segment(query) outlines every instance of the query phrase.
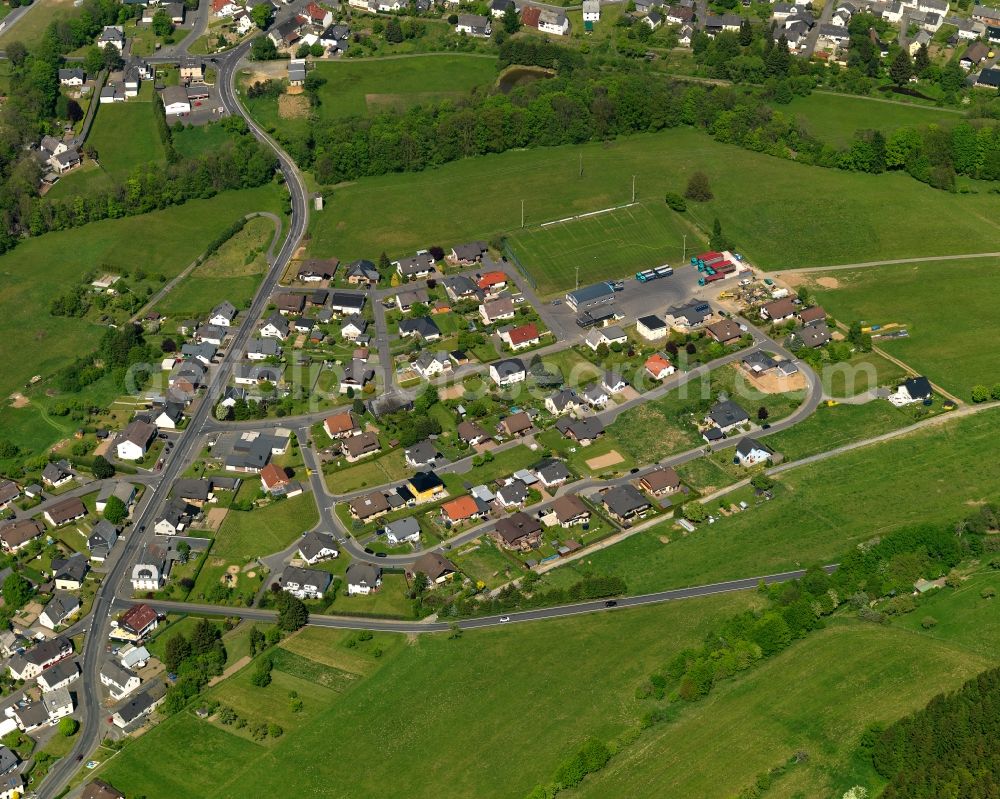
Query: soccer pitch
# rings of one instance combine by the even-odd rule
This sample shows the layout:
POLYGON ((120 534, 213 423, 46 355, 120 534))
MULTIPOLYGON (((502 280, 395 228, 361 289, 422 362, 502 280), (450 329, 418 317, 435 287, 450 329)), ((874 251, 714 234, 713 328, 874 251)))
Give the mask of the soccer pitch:
POLYGON ((679 265, 682 257, 683 235, 687 233, 689 251, 697 250, 701 243, 681 218, 662 203, 648 201, 593 216, 523 229, 508 235, 508 244, 517 258, 536 280, 539 293, 548 294, 575 287, 577 266, 581 286, 600 280, 621 277, 662 264, 679 265))

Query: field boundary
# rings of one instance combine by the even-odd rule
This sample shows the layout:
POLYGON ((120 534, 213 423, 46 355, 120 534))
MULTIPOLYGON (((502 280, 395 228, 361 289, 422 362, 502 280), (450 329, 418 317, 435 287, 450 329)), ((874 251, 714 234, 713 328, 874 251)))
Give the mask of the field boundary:
POLYGON ((643 204, 639 201, 633 201, 628 203, 572 216, 540 223, 539 227, 544 228, 553 225, 580 220, 620 210, 626 209, 633 206, 643 204))

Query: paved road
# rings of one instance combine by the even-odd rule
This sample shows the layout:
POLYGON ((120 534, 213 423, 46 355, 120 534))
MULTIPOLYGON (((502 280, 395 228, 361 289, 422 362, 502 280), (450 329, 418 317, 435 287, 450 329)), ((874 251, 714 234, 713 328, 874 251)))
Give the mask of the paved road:
MULTIPOLYGON (((610 611, 731 592, 756 589, 760 583, 773 584, 801 578, 805 573, 805 569, 751 577, 640 595, 615 598, 611 607, 603 600, 561 605, 538 609, 465 619, 455 622, 461 629, 479 629, 507 623, 523 622, 610 611)), ((441 622, 415 622, 370 619, 359 617, 316 615, 309 616, 309 626, 344 629, 358 629, 406 633, 426 633, 447 631, 452 625, 441 622)), ((151 606, 163 613, 180 612, 213 616, 224 615, 254 621, 274 621, 277 612, 258 608, 221 608, 217 606, 175 602, 149 601, 151 606)), ((830 574, 837 568, 836 563, 823 568, 830 574)), ((118 607, 123 608, 129 603, 121 601, 118 607)))
POLYGON ((227 384, 232 371, 286 266, 304 234, 308 223, 308 195, 301 175, 288 157, 244 111, 236 98, 234 83, 239 62, 251 46, 248 42, 219 60, 219 82, 223 103, 230 112, 243 115, 255 136, 273 148, 291 195, 292 217, 284 243, 261 284, 246 316, 247 322, 239 328, 203 399, 192 414, 187 430, 177 438, 173 454, 161 471, 161 480, 147 495, 136 512, 133 530, 109 566, 107 575, 98 590, 93 607, 91 630, 85 641, 79 691, 79 711, 84 715, 81 731, 71 752, 53 766, 38 790, 39 799, 48 799, 57 795, 76 770, 78 756, 86 758, 102 738, 99 672, 112 611, 112 604, 143 544, 152 538, 151 523, 155 514, 167 499, 171 484, 182 472, 190 458, 199 452, 201 435, 214 405, 213 398, 219 396, 227 384))

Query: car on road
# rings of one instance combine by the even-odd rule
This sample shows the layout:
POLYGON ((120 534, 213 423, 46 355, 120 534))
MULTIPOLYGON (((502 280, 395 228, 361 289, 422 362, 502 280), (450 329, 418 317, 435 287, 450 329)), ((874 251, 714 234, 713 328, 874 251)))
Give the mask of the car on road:
POLYGON ((505 623, 510 621, 510 617, 508 616, 502 616, 498 619, 500 623, 505 623))
POLYGON ((562 304, 562 300, 558 299, 554 300, 549 304, 552 306, 558 306, 562 304))
POLYGON ((379 553, 375 553, 375 556, 379 558, 383 558, 387 557, 387 554, 383 552, 377 552, 379 553))
POLYGON ((618 603, 614 600, 609 600, 605 601, 604 605, 609 608, 616 607, 618 603))
POLYGON ((364 550, 365 553, 375 555, 374 550, 371 549, 366 547, 364 550))

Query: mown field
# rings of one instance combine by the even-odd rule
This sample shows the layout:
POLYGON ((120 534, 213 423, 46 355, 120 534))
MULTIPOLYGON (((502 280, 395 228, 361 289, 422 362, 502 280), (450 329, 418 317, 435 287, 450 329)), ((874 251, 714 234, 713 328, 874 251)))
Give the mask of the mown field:
MULTIPOLYGON (((993 251, 1000 226, 1000 196, 991 194, 966 195, 938 192, 902 174, 867 175, 807 166, 722 144, 695 130, 679 129, 603 143, 537 149, 467 159, 424 172, 363 179, 338 189, 336 202, 312 217, 310 254, 319 257, 376 258, 384 250, 394 257, 431 244, 445 246, 473 238, 488 238, 520 229, 522 198, 528 225, 629 202, 632 176, 637 175, 637 199, 660 203, 666 191, 682 191, 691 173, 700 169, 708 175, 715 199, 705 204, 690 203, 687 213, 703 230, 710 230, 716 216, 738 250, 768 269, 837 264, 906 257, 993 251), (818 203, 807 224, 788 227, 788 209, 801 206, 805 186, 818 203), (489 185, 489 192, 470 190, 477 185, 489 185)), ((549 274, 542 263, 535 272, 537 281, 572 286, 558 269, 549 274)))
MULTIPOLYGON (((142 102, 134 99, 126 103, 105 104, 99 107, 87 143, 96 149, 98 162, 115 183, 123 183, 132 171, 140 165, 165 163, 165 152, 157 126, 155 102, 160 102, 154 95, 154 101, 142 102)), ((73 175, 66 176, 71 180, 73 175)))
POLYGON ((887 135, 899 128, 931 125, 948 126, 956 124, 965 118, 961 111, 922 106, 880 102, 872 98, 834 94, 814 93, 806 97, 795 97, 789 105, 775 107, 777 111, 800 120, 805 130, 822 141, 838 147, 849 145, 857 130, 878 130, 887 135))
POLYGON ((312 494, 307 493, 293 498, 276 502, 266 507, 252 511, 230 510, 218 533, 212 551, 213 557, 228 558, 236 562, 241 562, 280 551, 317 523, 318 514, 312 494))
POLYGON ((803 275, 824 307, 841 320, 859 320, 882 325, 896 323, 908 331, 908 338, 877 340, 878 346, 926 375, 934 382, 968 401, 973 385, 980 384, 991 386, 1000 381, 1000 349, 987 343, 996 338, 994 298, 1000 294, 1000 259, 991 258, 935 262, 803 275))
POLYGON ((964 515, 972 503, 1000 500, 1000 465, 984 455, 991 450, 1000 411, 988 410, 969 417, 948 419, 914 434, 850 452, 779 475, 774 500, 753 504, 749 511, 700 526, 696 532, 684 537, 667 522, 551 573, 547 579, 565 585, 577 580, 583 571, 620 575, 628 582, 629 593, 645 593, 665 589, 773 573, 835 558, 849 546, 908 524, 952 521, 964 515))
POLYGON ((257 189, 226 193, 209 200, 194 200, 180 206, 140 216, 97 222, 78 229, 57 232, 21 241, 14 250, 0 257, 0 303, 6 311, 0 319, 0 348, 6 367, 0 380, 0 428, 7 439, 34 452, 60 439, 78 426, 70 419, 49 417, 45 411, 49 398, 43 395, 44 381, 38 391, 30 392, 31 405, 20 408, 10 407, 5 398, 22 388, 35 373, 46 377, 75 358, 93 350, 104 328, 90 320, 50 316, 49 309, 52 298, 76 284, 85 273, 97 270, 135 270, 139 264, 150 274, 161 273, 169 278, 179 273, 220 233, 242 215, 255 210, 280 210, 279 188, 271 185, 257 189))
POLYGON ((672 211, 662 202, 649 201, 585 219, 568 221, 544 227, 538 226, 516 231, 508 237, 508 242, 519 261, 538 281, 538 291, 546 295, 575 284, 578 268, 581 285, 612 277, 625 277, 639 270, 670 263, 679 264, 683 253, 683 235, 688 234, 691 251, 695 251, 702 242, 698 233, 683 216, 672 211))
POLYGON ((646 673, 684 647, 696 644, 718 619, 751 606, 757 599, 752 593, 714 597, 635 611, 521 625, 467 634, 454 641, 444 636, 423 636, 411 641, 378 633, 373 640, 347 649, 351 633, 310 629, 308 641, 291 644, 297 654, 359 676, 340 693, 291 685, 295 680, 280 674, 281 690, 249 688, 240 674, 213 690, 218 699, 246 707, 248 715, 278 717, 286 732, 279 740, 256 745, 235 731, 181 713, 129 745, 100 775, 128 794, 157 799, 216 799, 292 792, 300 797, 394 797, 418 799, 442 796, 521 797, 542 780, 590 734, 609 739, 635 723, 638 710, 633 690, 646 673), (288 690, 296 690, 306 703, 300 719, 288 714, 288 690), (510 756, 511 737, 530 742, 530 754, 510 756))
POLYGON ((0 47, 12 41, 20 41, 26 44, 29 48, 40 41, 47 27, 51 21, 67 18, 73 10, 74 4, 73 0, 36 0, 29 9, 11 26, 0 33, 0 47))

